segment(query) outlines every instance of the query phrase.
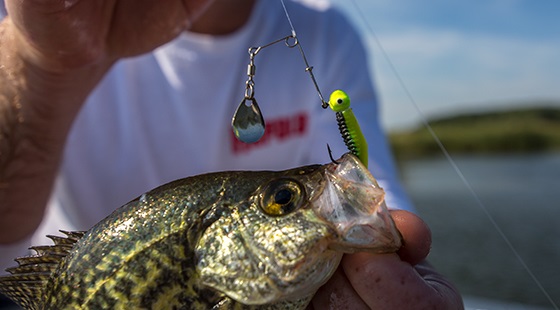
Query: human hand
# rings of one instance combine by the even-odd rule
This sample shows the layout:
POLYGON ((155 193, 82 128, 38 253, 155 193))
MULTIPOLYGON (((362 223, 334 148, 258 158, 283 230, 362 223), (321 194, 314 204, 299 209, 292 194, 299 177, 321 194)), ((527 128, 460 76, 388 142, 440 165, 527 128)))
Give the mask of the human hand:
POLYGON ((0 155, 0 220, 0 243, 13 243, 30 235, 41 222, 57 174, 67 135, 75 117, 89 94, 113 63, 122 58, 147 52, 172 39, 203 13, 212 0, 5 0, 8 16, 0 24, 0 155))
POLYGON ((142 0, 64 0, 5 0, 6 6, 18 45, 18 51, 25 60, 49 72, 61 72, 90 65, 102 65, 111 64, 119 58, 136 55, 147 52, 167 42, 179 34, 203 12, 212 0, 180 0, 164 1, 142 0))
POLYGON ((404 246, 395 254, 382 254, 358 253, 345 255, 338 269, 329 281, 318 290, 308 309, 447 309, 464 309, 461 297, 457 289, 431 266, 425 260, 431 245, 431 234, 428 227, 420 218, 409 212, 397 210, 391 212, 397 227, 403 236, 404 246))

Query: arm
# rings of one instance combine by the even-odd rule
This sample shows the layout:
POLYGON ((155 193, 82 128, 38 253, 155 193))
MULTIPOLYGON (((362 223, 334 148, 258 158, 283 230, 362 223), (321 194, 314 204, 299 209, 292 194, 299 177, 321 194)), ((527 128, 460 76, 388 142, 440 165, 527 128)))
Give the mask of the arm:
POLYGON ((121 58, 140 54, 151 50, 178 35, 206 6, 207 0, 189 1, 168 1, 165 5, 150 0, 134 1, 60 1, 50 0, 44 1, 29 0, 25 1, 5 1, 9 16, 4 19, 0 26, 0 245, 17 241, 32 233, 41 221, 61 157, 66 137, 73 121, 85 99, 114 62, 121 58))

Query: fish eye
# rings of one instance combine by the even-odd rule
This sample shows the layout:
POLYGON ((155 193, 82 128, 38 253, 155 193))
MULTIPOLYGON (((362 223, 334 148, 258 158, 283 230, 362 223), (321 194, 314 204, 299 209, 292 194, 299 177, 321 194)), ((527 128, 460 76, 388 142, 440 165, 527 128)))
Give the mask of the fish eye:
POLYGON ((283 189, 276 192, 274 199, 275 203, 279 204, 284 205, 288 203, 292 200, 292 193, 291 191, 286 189, 283 189))
POLYGON ((261 208, 265 214, 273 216, 280 216, 289 214, 298 209, 304 201, 304 195, 303 186, 298 182, 291 179, 284 178, 272 181, 265 186, 261 199, 261 203, 260 204, 261 208))

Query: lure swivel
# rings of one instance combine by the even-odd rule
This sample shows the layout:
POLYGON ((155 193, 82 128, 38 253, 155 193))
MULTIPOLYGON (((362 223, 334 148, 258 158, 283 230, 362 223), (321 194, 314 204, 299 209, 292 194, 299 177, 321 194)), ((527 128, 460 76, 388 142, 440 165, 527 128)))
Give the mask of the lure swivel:
POLYGON ((252 143, 256 142, 264 135, 265 129, 265 123, 261 112, 257 102, 254 96, 254 90, 255 84, 253 78, 256 72, 256 67, 254 63, 254 58, 260 49, 260 47, 257 48, 253 47, 249 49, 250 61, 247 70, 248 79, 247 79, 244 99, 240 103, 232 119, 232 128, 236 137, 241 141, 247 143, 252 143))

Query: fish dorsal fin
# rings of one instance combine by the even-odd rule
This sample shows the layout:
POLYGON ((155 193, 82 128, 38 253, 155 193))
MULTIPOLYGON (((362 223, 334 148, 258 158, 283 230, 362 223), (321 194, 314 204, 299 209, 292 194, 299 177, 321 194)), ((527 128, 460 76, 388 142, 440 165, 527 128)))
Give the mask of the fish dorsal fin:
POLYGON ((15 258, 19 266, 6 269, 10 274, 5 276, 0 276, 0 292, 8 297, 21 306, 26 309, 42 309, 40 302, 44 294, 44 290, 51 275, 57 268, 62 260, 72 249, 74 245, 85 233, 81 231, 70 232, 60 230, 67 237, 53 236, 46 236, 54 241, 54 245, 36 246, 29 248, 35 251, 37 255, 15 258))

